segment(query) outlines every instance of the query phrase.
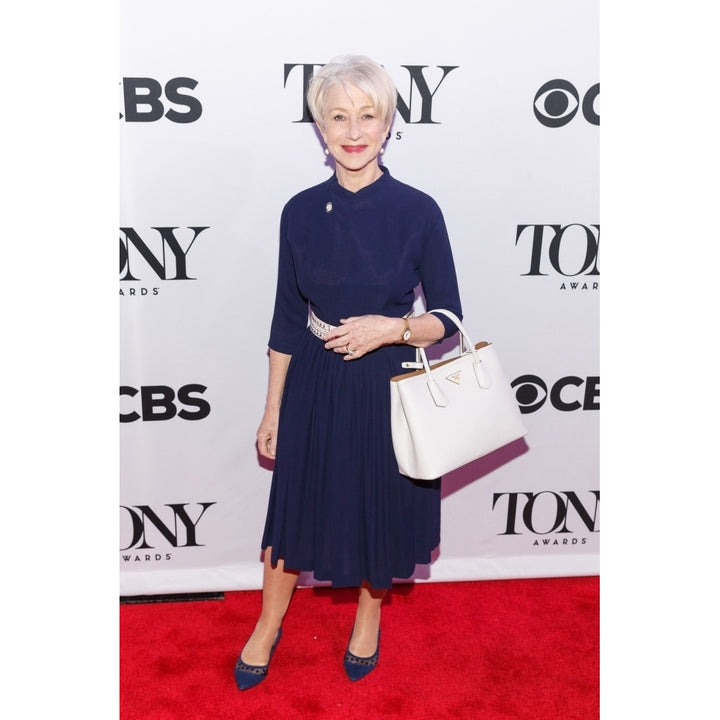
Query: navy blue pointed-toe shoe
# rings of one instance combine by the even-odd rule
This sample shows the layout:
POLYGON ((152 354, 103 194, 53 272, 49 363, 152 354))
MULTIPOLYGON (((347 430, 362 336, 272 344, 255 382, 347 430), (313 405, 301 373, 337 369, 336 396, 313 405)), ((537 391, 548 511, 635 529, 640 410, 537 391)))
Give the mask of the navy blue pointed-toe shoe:
POLYGON ((267 674, 270 662, 282 635, 282 628, 280 628, 270 652, 268 663, 262 666, 254 666, 244 663, 241 658, 242 652, 240 654, 234 669, 235 682, 239 690, 247 690, 257 685, 264 680, 267 674))
POLYGON ((344 660, 344 668, 348 678, 352 681, 356 681, 361 679, 370 673, 376 666, 378 661, 380 644, 380 632, 378 629, 378 639, 377 648, 374 654, 369 657, 358 657, 351 652, 348 645, 344 660))

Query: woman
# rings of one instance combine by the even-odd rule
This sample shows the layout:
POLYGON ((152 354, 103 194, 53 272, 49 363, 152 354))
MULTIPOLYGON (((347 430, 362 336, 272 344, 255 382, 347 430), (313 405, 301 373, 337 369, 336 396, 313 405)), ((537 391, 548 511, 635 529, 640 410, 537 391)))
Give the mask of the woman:
POLYGON ((403 372, 402 362, 415 359, 415 347, 425 347, 457 331, 450 320, 427 313, 411 318, 415 286, 421 284, 428 308, 446 308, 462 316, 455 270, 442 212, 432 198, 394 179, 379 162, 392 123, 397 97, 393 81, 381 66, 361 55, 334 59, 315 74, 309 86, 307 102, 337 170, 330 179, 291 198, 282 212, 277 291, 269 344, 269 381, 265 411, 256 436, 260 454, 275 461, 264 537, 264 571, 261 615, 234 668, 237 686, 244 690, 264 680, 300 570, 313 572, 316 579, 359 588, 358 605, 343 664, 350 680, 359 680, 376 666, 379 653, 381 603, 394 578, 410 578, 417 563, 430 563, 431 551, 439 545, 440 482, 417 482, 399 474, 391 441, 389 377, 403 372))

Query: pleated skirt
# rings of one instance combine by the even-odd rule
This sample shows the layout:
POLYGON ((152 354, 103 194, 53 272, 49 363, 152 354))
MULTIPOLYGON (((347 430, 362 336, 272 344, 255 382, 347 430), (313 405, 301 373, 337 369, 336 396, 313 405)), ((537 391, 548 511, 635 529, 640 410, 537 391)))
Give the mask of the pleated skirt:
POLYGON ((377 589, 390 588, 393 579, 410 578, 418 564, 427 564, 440 541, 440 481, 417 481, 399 474, 391 437, 389 377, 403 372, 401 362, 414 358, 414 349, 400 345, 381 348, 356 360, 346 362, 340 354, 325 350, 323 342, 308 330, 298 350, 293 354, 287 373, 280 413, 277 448, 262 547, 271 547, 273 564, 282 558, 288 570, 312 572, 316 580, 329 581, 336 587, 359 586, 364 582, 377 589))

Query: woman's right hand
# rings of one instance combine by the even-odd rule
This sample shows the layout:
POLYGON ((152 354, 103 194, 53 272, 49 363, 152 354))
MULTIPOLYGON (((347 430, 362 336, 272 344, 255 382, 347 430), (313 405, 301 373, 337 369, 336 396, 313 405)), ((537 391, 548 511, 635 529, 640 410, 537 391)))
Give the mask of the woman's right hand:
POLYGON ((269 349, 269 370, 268 391, 265 404, 264 414, 256 434, 258 450, 261 456, 274 460, 276 452, 280 407, 284 384, 291 356, 269 349))
POLYGON ((260 455, 269 459, 274 459, 276 453, 279 410, 271 409, 266 409, 256 434, 257 442, 257 447, 260 455))

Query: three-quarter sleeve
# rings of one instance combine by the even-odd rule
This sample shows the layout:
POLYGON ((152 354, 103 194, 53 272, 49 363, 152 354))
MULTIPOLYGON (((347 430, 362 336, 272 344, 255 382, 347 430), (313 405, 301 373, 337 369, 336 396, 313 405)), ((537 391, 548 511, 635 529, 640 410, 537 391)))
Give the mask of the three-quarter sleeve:
POLYGON ((297 279, 293 255, 288 236, 288 209, 284 209, 281 218, 277 283, 275 303, 268 346, 277 352, 292 355, 297 345, 300 341, 307 325, 308 315, 308 304, 299 289, 297 279))
MULTIPOLYGON (((424 241, 420 271, 421 283, 426 303, 427 309, 447 309, 462 319, 462 310, 454 261, 446 226, 441 212, 438 206, 435 220, 429 225, 424 241)), ((457 332, 457 327, 450 319, 442 315, 435 315, 443 324, 445 328, 444 338, 448 337, 457 332)))

